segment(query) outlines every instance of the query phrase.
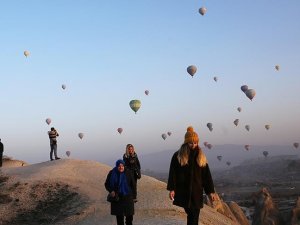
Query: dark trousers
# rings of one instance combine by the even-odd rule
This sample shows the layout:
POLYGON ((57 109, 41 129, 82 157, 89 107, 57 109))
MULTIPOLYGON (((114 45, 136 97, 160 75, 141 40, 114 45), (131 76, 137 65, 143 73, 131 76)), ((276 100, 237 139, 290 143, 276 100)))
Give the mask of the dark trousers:
MULTIPOLYGON (((124 225, 124 217, 123 215, 121 216, 116 216, 117 221, 117 225, 124 225)), ((132 225, 133 217, 133 215, 129 215, 131 216, 126 216, 126 225, 132 225)))
POLYGON ((184 208, 184 209, 187 214, 187 225, 198 225, 199 218, 200 212, 200 208, 198 209, 188 208, 184 208))
POLYGON ((0 152, 0 167, 2 167, 2 162, 3 156, 3 152, 0 152))
POLYGON ((50 158, 52 161, 53 157, 53 152, 56 160, 58 158, 57 155, 57 144, 50 144, 50 150, 51 148, 50 154, 50 158))

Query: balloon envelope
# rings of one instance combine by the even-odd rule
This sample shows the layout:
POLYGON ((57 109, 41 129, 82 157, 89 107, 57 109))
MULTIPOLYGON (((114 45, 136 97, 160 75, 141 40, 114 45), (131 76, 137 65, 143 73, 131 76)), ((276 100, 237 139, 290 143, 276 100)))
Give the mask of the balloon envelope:
POLYGON ((296 148, 298 148, 299 147, 299 143, 295 142, 294 144, 293 142, 293 146, 296 148))
POLYGON ((248 90, 248 86, 247 85, 243 85, 242 84, 241 89, 244 93, 248 90))
POLYGON ((193 65, 187 67, 187 71, 193 78, 194 75, 197 71, 197 67, 193 65))
POLYGON ((211 132, 213 129, 212 125, 213 127, 212 123, 207 123, 207 126, 211 132))
POLYGON ((62 89, 66 90, 64 89, 66 89, 66 85, 64 84, 62 85, 62 89))
POLYGON ((66 155, 69 157, 71 153, 70 151, 66 151, 66 155))
POLYGON ((250 125, 246 125, 245 128, 248 132, 250 129, 250 125))
POLYGON ((78 136, 81 140, 84 136, 84 134, 83 133, 79 133, 78 136))
POLYGON ((256 93, 254 89, 248 89, 245 93, 248 98, 252 101, 253 98, 255 97, 256 93))
POLYGON ((229 167, 231 164, 231 162, 227 161, 226 163, 229 167))
POLYGON ((216 83, 218 81, 218 77, 215 77, 213 78, 216 83))
POLYGON ((167 132, 168 135, 171 136, 172 132, 168 131, 170 132, 167 132))
POLYGON ((268 130, 270 129, 270 125, 265 125, 265 129, 268 130))
POLYGON ((141 101, 139 100, 131 100, 129 104, 131 109, 136 113, 138 111, 141 106, 141 101))
POLYGON ((199 10, 199 12, 202 16, 206 14, 207 10, 205 7, 201 7, 199 10))
POLYGON ((236 119, 236 121, 235 119, 233 123, 236 125, 234 126, 238 126, 239 120, 240 119, 236 119))
POLYGON ((217 156, 217 158, 220 162, 222 160, 222 156, 217 156))
POLYGON ((117 131, 121 134, 123 130, 122 128, 118 128, 117 131))
POLYGON ((25 50, 27 51, 24 51, 25 58, 26 56, 27 58, 30 54, 29 51, 25 50))
POLYGON ((210 150, 212 148, 212 144, 207 144, 207 146, 210 150))
POLYGON ((251 145, 245 145, 244 148, 248 151, 250 146, 251 145))
POLYGON ((204 144, 205 147, 207 147, 208 142, 205 141, 204 144))
POLYGON ((280 66, 279 65, 275 65, 275 68, 278 72, 280 70, 280 66))
POLYGON ((145 94, 148 95, 149 95, 149 90, 145 90, 145 94))
POLYGON ((167 136, 166 134, 163 134, 161 135, 164 140, 168 137, 167 136))
POLYGON ((263 154, 266 158, 268 155, 268 151, 263 151, 263 154))
POLYGON ((239 107, 236 109, 240 112, 243 110, 241 109, 243 108, 239 107))
POLYGON ((49 118, 48 119, 47 117, 46 122, 48 125, 51 123, 51 119, 49 118))

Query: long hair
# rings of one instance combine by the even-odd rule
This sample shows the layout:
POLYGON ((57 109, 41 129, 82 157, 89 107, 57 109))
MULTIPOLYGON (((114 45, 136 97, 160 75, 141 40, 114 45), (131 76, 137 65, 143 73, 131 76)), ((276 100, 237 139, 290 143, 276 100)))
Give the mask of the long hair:
POLYGON ((189 157, 190 151, 198 151, 197 160, 196 158, 197 164, 201 167, 205 167, 207 163, 207 159, 204 153, 200 147, 198 145, 197 148, 194 150, 190 150, 190 149, 187 143, 186 144, 182 144, 181 148, 178 151, 177 157, 178 161, 182 167, 188 164, 189 157))
POLYGON ((129 157, 130 153, 129 155, 129 148, 132 147, 133 149, 133 155, 135 155, 135 150, 133 145, 131 144, 127 144, 126 149, 125 156, 128 157, 129 157))

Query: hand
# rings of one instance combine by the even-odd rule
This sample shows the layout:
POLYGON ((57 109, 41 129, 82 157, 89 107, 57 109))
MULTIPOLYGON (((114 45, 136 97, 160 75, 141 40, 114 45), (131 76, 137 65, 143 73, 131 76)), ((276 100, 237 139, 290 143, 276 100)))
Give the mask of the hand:
POLYGON ((114 191, 113 191, 110 193, 112 197, 116 197, 114 196, 116 195, 114 191))
POLYGON ((170 200, 174 201, 175 191, 170 191, 169 196, 170 200))
POLYGON ((215 193, 211 193, 210 192, 209 197, 212 202, 217 200, 217 195, 216 197, 215 193))

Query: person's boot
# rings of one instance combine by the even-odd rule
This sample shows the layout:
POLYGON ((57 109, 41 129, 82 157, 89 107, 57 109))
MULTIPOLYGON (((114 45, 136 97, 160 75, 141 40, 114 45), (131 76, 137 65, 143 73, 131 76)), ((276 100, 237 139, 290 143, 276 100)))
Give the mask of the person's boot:
POLYGON ((58 160, 61 158, 57 157, 54 159, 58 160))

